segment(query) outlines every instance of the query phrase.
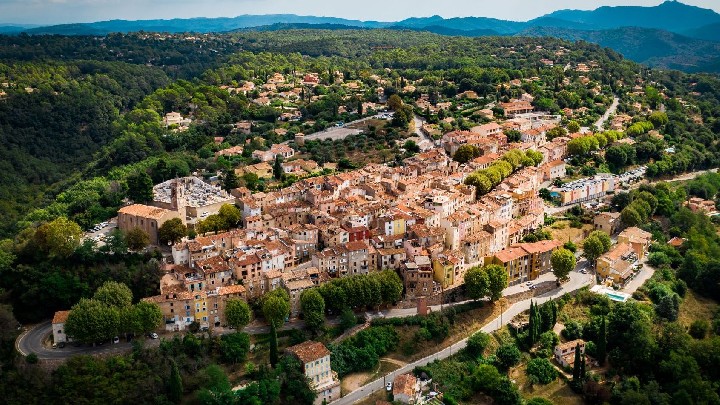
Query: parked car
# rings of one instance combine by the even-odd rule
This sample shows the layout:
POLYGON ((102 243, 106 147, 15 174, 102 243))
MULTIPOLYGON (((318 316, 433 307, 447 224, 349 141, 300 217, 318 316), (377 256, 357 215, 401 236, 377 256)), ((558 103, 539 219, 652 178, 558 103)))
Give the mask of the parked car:
POLYGON ((159 337, 157 333, 153 332, 148 335, 151 339, 158 339, 158 337, 159 337))
POLYGON ((393 391, 392 390, 393 383, 391 382, 387 382, 386 387, 386 391, 391 392, 389 391, 393 391))
POLYGON ((120 343, 120 338, 117 336, 115 336, 112 341, 113 344, 116 344, 120 343))

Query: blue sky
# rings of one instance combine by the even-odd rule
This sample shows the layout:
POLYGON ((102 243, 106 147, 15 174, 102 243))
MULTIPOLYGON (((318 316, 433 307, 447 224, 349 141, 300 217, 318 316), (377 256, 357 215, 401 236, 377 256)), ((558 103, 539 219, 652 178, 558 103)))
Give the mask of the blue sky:
MULTIPOLYGON (((141 19, 235 16, 243 14, 290 14, 328 16, 365 20, 394 21, 406 18, 439 15, 445 17, 468 16, 480 16, 523 21, 560 9, 592 9, 604 5, 641 5, 650 6, 659 4, 661 0, 434 0, 364 0, 360 1, 316 0, 0 0, 0 23, 24 23, 47 24, 75 22, 88 22, 115 19, 143 20, 141 19)), ((720 11, 720 0, 683 0, 684 3, 720 11)))

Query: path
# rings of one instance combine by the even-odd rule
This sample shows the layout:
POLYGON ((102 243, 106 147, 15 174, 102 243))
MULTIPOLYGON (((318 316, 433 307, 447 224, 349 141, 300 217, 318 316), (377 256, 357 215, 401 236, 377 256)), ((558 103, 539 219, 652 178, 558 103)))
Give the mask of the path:
POLYGON ((619 98, 615 95, 613 101, 611 105, 601 118, 594 124, 595 128, 599 130, 603 130, 604 126, 604 123, 609 119, 610 115, 614 114, 616 111, 619 104, 619 98))

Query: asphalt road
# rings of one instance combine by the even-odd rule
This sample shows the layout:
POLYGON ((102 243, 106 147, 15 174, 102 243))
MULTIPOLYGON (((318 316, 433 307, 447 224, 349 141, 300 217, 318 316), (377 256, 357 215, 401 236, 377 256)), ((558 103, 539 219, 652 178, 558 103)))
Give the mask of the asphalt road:
MULTIPOLYGON (((82 346, 76 347, 72 344, 68 344, 63 348, 53 349, 42 344, 46 340, 52 331, 52 325, 50 319, 29 329, 19 336, 16 342, 16 347, 19 352, 24 355, 35 353, 39 359, 52 360, 56 360, 65 359, 72 356, 86 354, 90 355, 111 354, 117 354, 130 351, 132 347, 132 344, 123 340, 117 344, 112 344, 109 342, 94 347, 90 346, 82 346)), ((146 345, 155 346, 159 344, 159 340, 151 340, 147 339, 146 345)))
POLYGON ((619 104, 619 97, 615 96, 611 105, 601 118, 594 124, 595 129, 602 131, 605 122, 609 119, 610 115, 615 113, 619 104))
MULTIPOLYGON (((331 405, 349 405, 361 400, 375 392, 384 389, 386 382, 391 381, 399 375, 410 372, 416 367, 426 365, 436 360, 446 359, 466 347, 467 342, 466 338, 444 349, 424 358, 409 364, 384 376, 384 377, 373 381, 335 401, 331 402, 331 405)), ((539 296, 533 297, 532 300, 537 303, 542 303, 594 283, 593 276, 589 274, 582 274, 576 271, 571 273, 570 280, 558 289, 539 296)), ((480 329, 487 333, 493 332, 509 322, 515 316, 529 309, 531 300, 529 299, 513 304, 498 317, 492 320, 480 329)))

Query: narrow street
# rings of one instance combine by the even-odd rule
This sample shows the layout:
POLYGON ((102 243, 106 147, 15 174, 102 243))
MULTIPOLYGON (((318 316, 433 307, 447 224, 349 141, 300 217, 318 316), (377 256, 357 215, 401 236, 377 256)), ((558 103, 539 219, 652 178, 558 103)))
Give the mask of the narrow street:
POLYGON ((611 105, 605 113, 594 125, 597 130, 603 130, 605 122, 609 119, 610 115, 614 115, 616 111, 619 104, 619 98, 615 95, 613 101, 611 105))

